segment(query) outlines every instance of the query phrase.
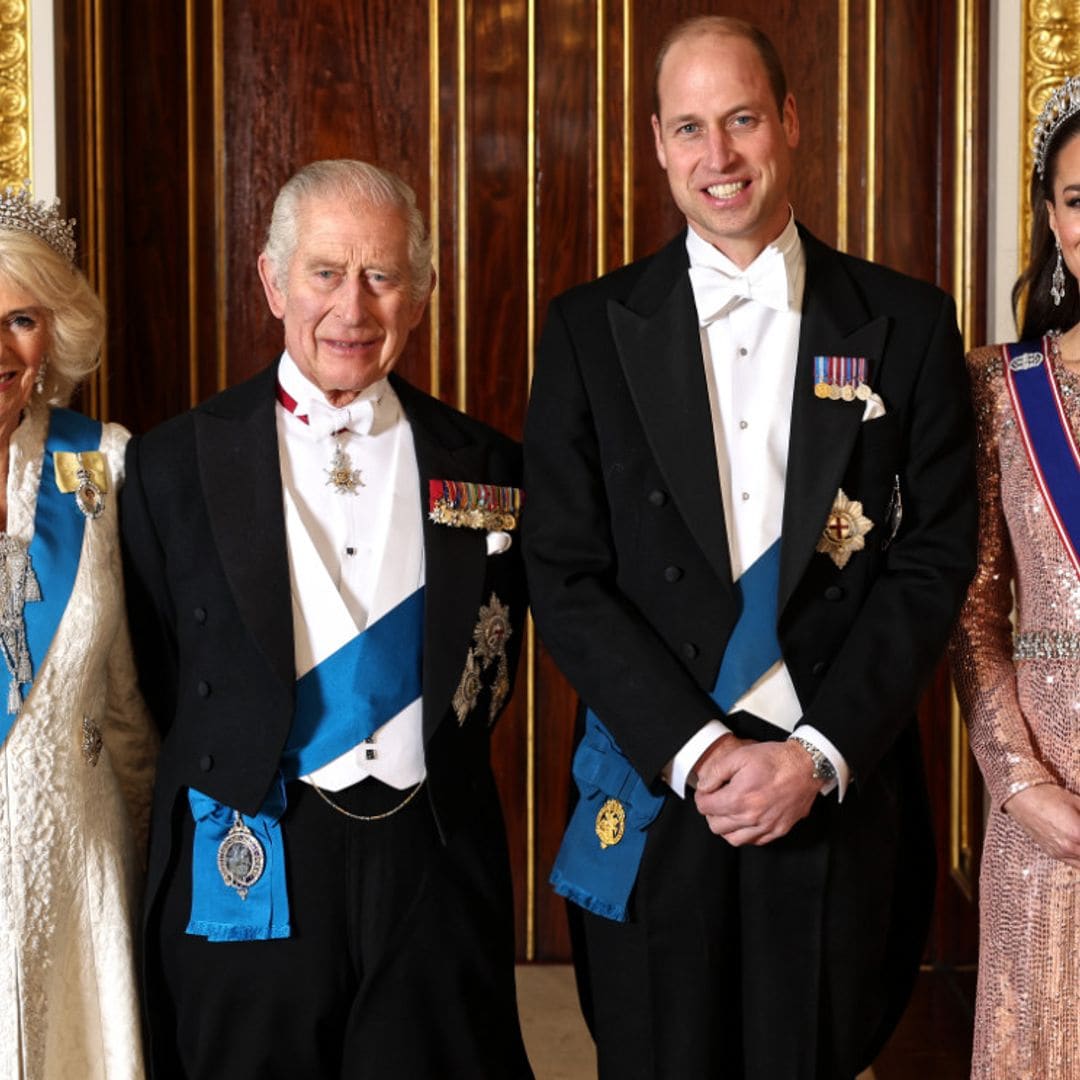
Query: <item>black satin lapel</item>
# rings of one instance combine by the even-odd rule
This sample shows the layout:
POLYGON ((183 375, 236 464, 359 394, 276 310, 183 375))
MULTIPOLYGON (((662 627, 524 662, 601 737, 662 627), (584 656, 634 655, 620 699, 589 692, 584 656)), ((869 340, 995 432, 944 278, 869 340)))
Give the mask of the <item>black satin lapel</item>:
POLYGON ((853 314, 865 318, 863 305, 848 283, 830 282, 812 292, 809 261, 795 382, 784 502, 778 610, 782 611, 813 554, 838 490, 862 422, 865 403, 857 399, 850 402, 815 397, 813 359, 819 355, 863 356, 869 359, 869 379, 872 389, 881 364, 890 322, 888 317, 877 318, 854 329, 843 328, 853 314))
POLYGON ((629 388, 651 448, 675 502, 690 531, 722 581, 732 580, 708 391, 705 378, 698 323, 688 276, 683 270, 664 302, 650 315, 642 315, 612 300, 608 305, 608 317, 629 388))
POLYGON ((426 406, 425 399, 397 379, 393 381, 411 424, 418 467, 425 556, 425 601, 423 667, 423 725, 425 742, 430 737, 447 710, 462 674, 481 604, 487 599, 482 596, 486 566, 486 538, 483 530, 451 527, 434 523, 429 519, 429 480, 464 479, 482 476, 484 463, 483 450, 471 443, 462 443, 459 433, 442 423, 426 406))
POLYGON ((241 616, 287 688, 295 683, 295 664, 291 614, 292 608, 274 402, 276 367, 269 378, 252 383, 252 409, 228 415, 199 410, 194 414, 199 472, 214 540, 241 616))

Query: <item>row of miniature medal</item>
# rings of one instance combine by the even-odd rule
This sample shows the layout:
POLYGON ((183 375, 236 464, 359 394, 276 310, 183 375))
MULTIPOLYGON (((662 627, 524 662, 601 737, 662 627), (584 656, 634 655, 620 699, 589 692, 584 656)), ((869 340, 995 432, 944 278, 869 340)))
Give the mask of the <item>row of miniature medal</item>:
POLYGON ((872 391, 867 379, 867 357, 815 356, 814 360, 815 372, 815 396, 823 399, 851 401, 856 399, 864 401, 871 397, 872 391))

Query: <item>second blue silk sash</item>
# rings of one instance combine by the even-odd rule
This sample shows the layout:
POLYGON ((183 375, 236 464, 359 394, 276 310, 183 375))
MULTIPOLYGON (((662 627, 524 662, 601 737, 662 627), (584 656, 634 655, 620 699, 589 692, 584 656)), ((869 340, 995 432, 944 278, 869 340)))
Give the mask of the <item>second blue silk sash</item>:
POLYGON ((422 690, 422 658, 424 590, 419 589, 300 678, 296 685, 296 703, 293 721, 283 754, 280 773, 256 816, 239 815, 261 844, 267 863, 262 875, 243 898, 224 881, 217 868, 218 851, 232 824, 235 811, 191 788, 189 800, 195 821, 192 910, 186 932, 213 941, 248 941, 290 937, 291 933, 280 818, 286 806, 285 782, 314 772, 356 746, 418 698, 422 690))
MULTIPOLYGON (((549 879, 555 892, 597 915, 617 921, 628 921, 630 899, 644 852, 647 828, 661 811, 666 795, 654 793, 637 773, 603 723, 591 709, 587 711, 585 734, 574 756, 572 771, 580 796, 571 818, 549 879)), ((711 696, 722 713, 729 712, 737 700, 782 657, 776 630, 780 549, 779 539, 744 572, 735 585, 741 611, 728 642, 711 696)))
POLYGON ((1020 342, 1003 346, 1005 377, 1018 426, 1027 455, 1045 504, 1074 569, 1080 574, 1080 452, 1066 415, 1049 359, 1049 341, 1044 338, 1042 342, 1020 342))
MULTIPOLYGON (((33 674, 37 676, 70 598, 81 556, 86 519, 78 509, 73 496, 60 492, 55 479, 54 456, 56 452, 82 452, 99 449, 102 430, 100 423, 70 410, 57 408, 50 411, 49 425, 44 450, 34 522, 34 533, 29 549, 31 565, 40 585, 41 601, 25 604, 24 615, 28 648, 33 674)), ((0 711, 0 746, 5 740, 16 715, 0 711)), ((31 686, 23 686, 19 689, 24 701, 31 686)))

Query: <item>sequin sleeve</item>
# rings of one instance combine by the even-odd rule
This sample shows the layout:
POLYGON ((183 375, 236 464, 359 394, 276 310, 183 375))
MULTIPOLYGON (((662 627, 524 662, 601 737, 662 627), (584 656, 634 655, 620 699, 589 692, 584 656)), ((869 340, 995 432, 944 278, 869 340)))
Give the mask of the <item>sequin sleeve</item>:
POLYGON ((998 437, 1004 418, 1011 413, 1000 365, 1000 352, 995 346, 974 350, 967 358, 977 425, 977 478, 979 502, 978 564, 949 647, 958 700, 969 725, 971 745, 995 805, 999 807, 1011 796, 1031 785, 1055 781, 1053 776, 1039 758, 1031 730, 1020 709, 1012 650, 1012 587, 1015 565, 1003 507, 998 437))

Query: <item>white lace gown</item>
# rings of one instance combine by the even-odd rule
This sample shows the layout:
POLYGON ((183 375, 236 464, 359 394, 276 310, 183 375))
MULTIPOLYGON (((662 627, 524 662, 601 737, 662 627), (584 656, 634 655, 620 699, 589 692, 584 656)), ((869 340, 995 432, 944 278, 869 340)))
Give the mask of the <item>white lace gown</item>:
MULTIPOLYGON (((100 448, 108 463, 110 482, 102 516, 87 523, 74 588, 42 666, 0 752, 0 1080, 126 1080, 144 1076, 134 952, 141 867, 156 746, 149 717, 138 692, 124 612, 116 492, 122 481, 126 430, 106 424, 100 448)), ((31 541, 48 412, 35 402, 12 438, 8 486, 8 533, 27 543, 31 541)), ((0 703, 6 700, 7 673, 0 664, 0 703)))

